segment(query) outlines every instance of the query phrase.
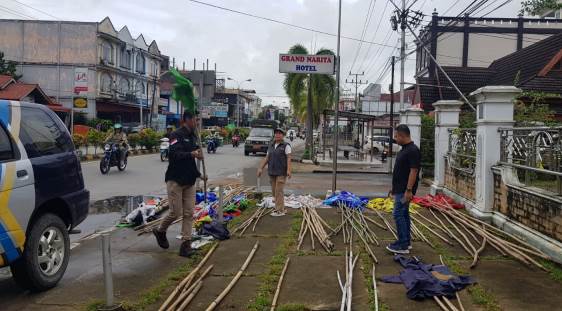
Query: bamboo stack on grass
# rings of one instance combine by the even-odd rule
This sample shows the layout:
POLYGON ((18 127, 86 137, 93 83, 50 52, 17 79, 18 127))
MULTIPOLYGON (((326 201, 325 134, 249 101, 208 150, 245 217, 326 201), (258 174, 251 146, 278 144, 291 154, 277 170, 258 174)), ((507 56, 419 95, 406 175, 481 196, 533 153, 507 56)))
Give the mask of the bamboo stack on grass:
POLYGON ((370 245, 379 245, 378 238, 374 231, 370 228, 364 215, 359 209, 351 208, 346 207, 344 204, 338 204, 342 214, 342 222, 336 230, 338 233, 341 229, 343 233, 344 243, 352 244, 353 236, 353 231, 360 238, 367 252, 374 262, 379 263, 370 245))
POLYGON ((248 228, 252 227, 252 231, 255 232, 255 229, 260 219, 264 216, 271 213, 273 209, 262 207, 264 208, 259 208, 245 221, 237 227, 233 229, 231 234, 236 234, 234 233, 240 232, 239 234, 240 238, 245 232, 248 228))
POLYGON ((335 232, 319 215, 316 210, 316 209, 305 204, 302 206, 301 210, 303 218, 301 225, 299 234, 297 250, 299 250, 308 232, 310 237, 313 251, 315 248, 315 237, 320 244, 327 252, 332 252, 334 245, 330 239, 330 235, 326 232, 326 228, 331 231, 335 232))

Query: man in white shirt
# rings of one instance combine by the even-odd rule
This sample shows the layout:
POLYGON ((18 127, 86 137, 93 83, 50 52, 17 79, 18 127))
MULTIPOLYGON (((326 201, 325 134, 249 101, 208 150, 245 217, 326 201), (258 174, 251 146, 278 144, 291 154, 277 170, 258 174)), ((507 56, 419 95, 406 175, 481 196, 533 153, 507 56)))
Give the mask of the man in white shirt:
POLYGON ((284 187, 287 177, 291 179, 291 154, 292 150, 290 145, 284 141, 284 137, 285 133, 283 129, 279 128, 274 130, 274 140, 269 147, 266 157, 262 162, 258 170, 258 177, 261 176, 264 167, 268 164, 268 174, 270 177, 272 192, 275 202, 275 210, 271 215, 275 217, 284 216, 286 213, 284 202, 284 187))

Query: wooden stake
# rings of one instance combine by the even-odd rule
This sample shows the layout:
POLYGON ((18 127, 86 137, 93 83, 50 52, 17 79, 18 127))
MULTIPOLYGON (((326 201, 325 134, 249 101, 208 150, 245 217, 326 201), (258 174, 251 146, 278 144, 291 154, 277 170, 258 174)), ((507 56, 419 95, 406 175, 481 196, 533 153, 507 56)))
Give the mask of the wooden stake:
POLYGON ((234 277, 226 288, 219 295, 207 308, 206 311, 211 311, 215 309, 222 300, 227 295, 237 282, 244 272, 250 263, 254 255, 258 248, 260 242, 256 242, 253 248, 248 256, 246 260, 238 272, 234 277))
POLYGON ((290 259, 291 258, 287 257, 285 264, 281 273, 280 278, 277 285, 276 291, 273 298, 272 305, 270 311, 274 311, 276 307, 277 303, 284 276, 288 266, 290 259))

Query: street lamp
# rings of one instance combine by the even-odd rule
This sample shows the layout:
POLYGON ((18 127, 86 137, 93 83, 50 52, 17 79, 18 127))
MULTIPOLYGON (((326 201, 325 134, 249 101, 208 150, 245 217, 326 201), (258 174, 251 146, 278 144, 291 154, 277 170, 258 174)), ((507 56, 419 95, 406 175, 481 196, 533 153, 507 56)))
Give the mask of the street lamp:
POLYGON ((252 82, 252 79, 247 79, 239 82, 239 81, 230 77, 227 77, 227 80, 233 81, 238 84, 237 92, 238 91, 237 97, 237 101, 236 105, 237 109, 237 126, 240 127, 240 109, 239 105, 240 101, 239 96, 240 98, 240 89, 241 85, 245 82, 252 82))

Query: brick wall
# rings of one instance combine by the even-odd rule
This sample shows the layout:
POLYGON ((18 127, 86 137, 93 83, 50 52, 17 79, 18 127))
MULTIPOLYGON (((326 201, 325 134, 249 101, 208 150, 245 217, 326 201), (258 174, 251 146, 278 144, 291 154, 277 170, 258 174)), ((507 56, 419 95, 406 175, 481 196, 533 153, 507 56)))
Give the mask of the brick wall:
POLYGON ((543 191, 530 188, 506 185, 502 181, 501 175, 499 171, 494 170, 494 210, 501 213, 509 218, 559 241, 562 241, 562 199, 549 194, 543 191))
POLYGON ((475 201, 475 177, 471 174, 450 167, 446 160, 445 179, 445 187, 450 190, 458 194, 471 201, 475 201))

